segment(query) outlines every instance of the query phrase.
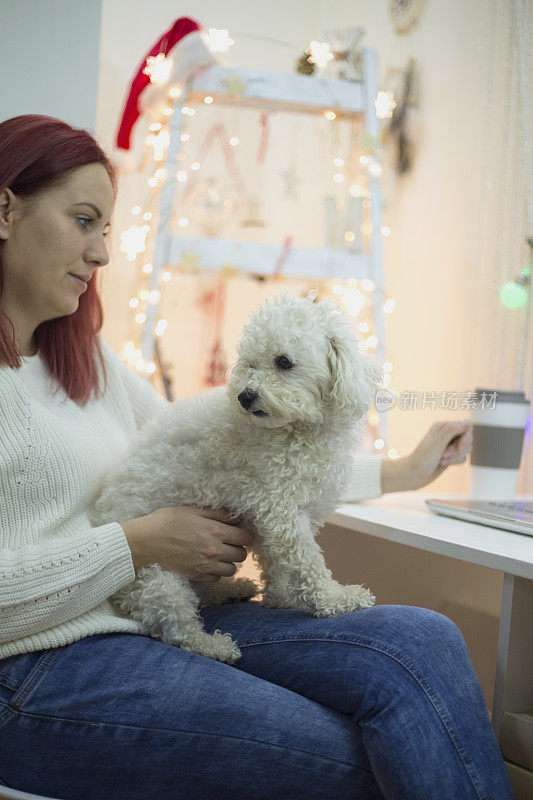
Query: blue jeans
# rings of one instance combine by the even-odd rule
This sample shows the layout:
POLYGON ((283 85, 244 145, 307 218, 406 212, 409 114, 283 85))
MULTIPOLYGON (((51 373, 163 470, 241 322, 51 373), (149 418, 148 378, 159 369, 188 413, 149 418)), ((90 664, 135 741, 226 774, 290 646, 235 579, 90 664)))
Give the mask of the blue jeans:
POLYGON ((65 646, 14 656, 0 661, 0 785, 68 800, 380 800, 511 800, 513 796, 501 754, 490 724, 483 695, 461 632, 449 618, 427 608, 403 605, 380 605, 335 617, 319 618, 291 609, 268 609, 255 600, 202 609, 206 630, 229 631, 242 650, 242 658, 233 666, 190 653, 146 636, 117 633, 92 635, 65 646))

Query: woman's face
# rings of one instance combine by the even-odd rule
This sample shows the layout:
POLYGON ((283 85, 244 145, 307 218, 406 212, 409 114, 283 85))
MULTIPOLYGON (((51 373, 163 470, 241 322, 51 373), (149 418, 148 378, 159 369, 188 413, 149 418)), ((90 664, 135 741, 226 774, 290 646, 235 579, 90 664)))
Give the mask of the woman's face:
POLYGON ((90 280, 98 267, 106 265, 109 260, 105 240, 109 227, 114 200, 112 184, 104 164, 91 164, 72 170, 64 186, 47 189, 38 196, 36 206, 16 196, 8 189, 0 194, 0 236, 4 269, 4 292, 2 304, 18 335, 20 345, 26 348, 36 327, 43 321, 71 314, 77 310, 80 296, 86 289, 86 285, 73 278, 72 273, 90 280))

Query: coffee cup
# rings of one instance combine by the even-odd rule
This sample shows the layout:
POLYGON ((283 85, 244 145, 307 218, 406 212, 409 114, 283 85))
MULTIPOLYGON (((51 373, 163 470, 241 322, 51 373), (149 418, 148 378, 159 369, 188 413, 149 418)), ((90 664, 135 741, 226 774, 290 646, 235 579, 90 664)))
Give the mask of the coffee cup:
POLYGON ((473 424, 473 441, 470 459, 470 473, 471 477, 470 496, 477 499, 511 499, 515 497, 526 423, 528 415, 530 402, 522 392, 481 389, 475 389, 475 404, 471 409, 470 417, 473 424))

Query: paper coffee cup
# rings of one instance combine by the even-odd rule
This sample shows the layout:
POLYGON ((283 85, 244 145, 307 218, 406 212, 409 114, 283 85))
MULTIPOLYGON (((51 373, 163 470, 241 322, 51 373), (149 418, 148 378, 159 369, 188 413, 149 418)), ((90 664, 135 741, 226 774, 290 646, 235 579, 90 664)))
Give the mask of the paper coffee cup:
POLYGON ((470 497, 478 499, 511 499, 515 497, 524 437, 525 426, 528 415, 530 402, 522 392, 505 391, 486 389, 476 389, 475 406, 471 408, 470 418, 473 424, 473 443, 470 459, 471 488, 470 497))

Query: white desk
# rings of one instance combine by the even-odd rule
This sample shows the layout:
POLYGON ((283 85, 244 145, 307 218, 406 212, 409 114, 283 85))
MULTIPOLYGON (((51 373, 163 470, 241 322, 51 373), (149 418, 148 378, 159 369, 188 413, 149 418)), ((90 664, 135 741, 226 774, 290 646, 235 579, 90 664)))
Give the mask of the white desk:
MULTIPOLYGON (((425 497, 458 498, 461 496, 427 492, 393 492, 378 499, 343 505, 328 517, 327 523, 438 554, 495 569, 504 572, 504 579, 498 641, 497 663, 492 714, 492 726, 499 742, 503 711, 533 711, 533 537, 437 515, 429 511, 424 502, 425 497)), ((532 496, 521 496, 516 499, 533 500, 532 496)))

